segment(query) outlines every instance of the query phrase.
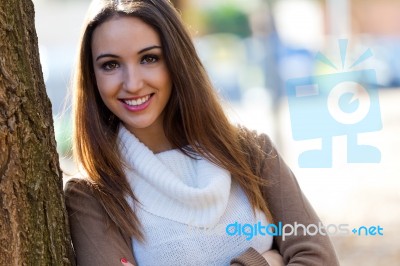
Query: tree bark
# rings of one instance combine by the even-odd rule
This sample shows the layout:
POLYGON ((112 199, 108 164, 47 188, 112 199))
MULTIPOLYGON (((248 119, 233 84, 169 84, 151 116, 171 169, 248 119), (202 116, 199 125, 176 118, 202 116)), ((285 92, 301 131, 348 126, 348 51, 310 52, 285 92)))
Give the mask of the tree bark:
POLYGON ((62 173, 60 169, 56 147, 50 101, 47 97, 40 64, 36 31, 34 25, 34 7, 31 0, 0 0, 0 7, 0 265, 74 265, 67 218, 62 189, 62 173))

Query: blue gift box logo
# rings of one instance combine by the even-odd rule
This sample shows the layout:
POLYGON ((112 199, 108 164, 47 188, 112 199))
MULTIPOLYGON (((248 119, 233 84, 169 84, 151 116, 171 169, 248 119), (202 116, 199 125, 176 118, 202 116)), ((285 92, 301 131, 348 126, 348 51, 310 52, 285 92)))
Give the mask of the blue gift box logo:
MULTIPOLYGON (((321 150, 311 150, 303 152, 298 158, 299 166, 303 168, 325 168, 332 167, 332 137, 347 135, 347 163, 379 163, 381 159, 381 154, 378 148, 368 145, 360 145, 357 141, 357 133, 372 132, 382 129, 382 124, 377 87, 376 70, 370 69, 342 72, 332 74, 291 79, 287 81, 286 86, 288 97, 293 139, 298 140, 307 140, 320 138, 322 142, 321 150)), ((347 45, 347 40, 338 40, 341 51, 343 70, 344 68, 347 45)), ((350 68, 354 67, 373 55, 369 48, 350 68)), ((317 59, 331 66, 336 68, 328 59, 321 54, 317 54, 317 59)))

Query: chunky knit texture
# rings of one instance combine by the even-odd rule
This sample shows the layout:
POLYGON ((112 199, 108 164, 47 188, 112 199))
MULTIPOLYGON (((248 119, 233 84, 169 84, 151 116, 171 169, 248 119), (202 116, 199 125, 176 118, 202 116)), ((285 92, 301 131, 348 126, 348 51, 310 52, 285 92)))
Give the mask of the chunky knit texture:
POLYGON ((151 151, 126 129, 121 127, 119 133, 121 155, 129 167, 124 170, 135 195, 141 203, 132 205, 143 227, 145 238, 144 244, 133 239, 133 248, 137 262, 140 266, 153 265, 229 265, 229 261, 251 247, 261 253, 271 248, 272 242, 272 236, 256 236, 249 240, 243 235, 229 236, 226 232, 226 226, 235 222, 242 224, 254 224, 260 221, 264 226, 268 223, 262 213, 256 210, 256 216, 244 192, 236 182, 231 182, 231 177, 229 172, 200 157, 196 159, 190 158, 178 150, 172 150, 156 154, 151 151))

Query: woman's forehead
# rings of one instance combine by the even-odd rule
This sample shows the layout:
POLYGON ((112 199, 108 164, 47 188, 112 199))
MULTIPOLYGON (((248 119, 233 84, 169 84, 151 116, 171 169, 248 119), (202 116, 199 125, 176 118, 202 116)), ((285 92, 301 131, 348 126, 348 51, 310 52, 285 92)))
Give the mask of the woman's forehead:
POLYGON ((158 33, 150 26, 138 18, 127 16, 123 16, 119 17, 114 17, 100 24, 93 32, 92 47, 94 53, 103 50, 110 50, 107 52, 117 51, 122 49, 127 51, 138 52, 142 49, 147 47, 156 45, 160 46, 161 45, 158 33))

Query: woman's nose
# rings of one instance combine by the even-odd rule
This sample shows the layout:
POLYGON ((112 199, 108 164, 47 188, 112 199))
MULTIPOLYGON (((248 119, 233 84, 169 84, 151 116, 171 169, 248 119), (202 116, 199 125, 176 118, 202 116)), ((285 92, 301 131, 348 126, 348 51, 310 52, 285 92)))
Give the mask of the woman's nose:
POLYGON ((144 83, 143 78, 143 76, 140 70, 140 69, 133 67, 127 67, 125 72, 124 74, 124 78, 123 83, 124 89, 130 92, 135 92, 143 88, 144 83))

